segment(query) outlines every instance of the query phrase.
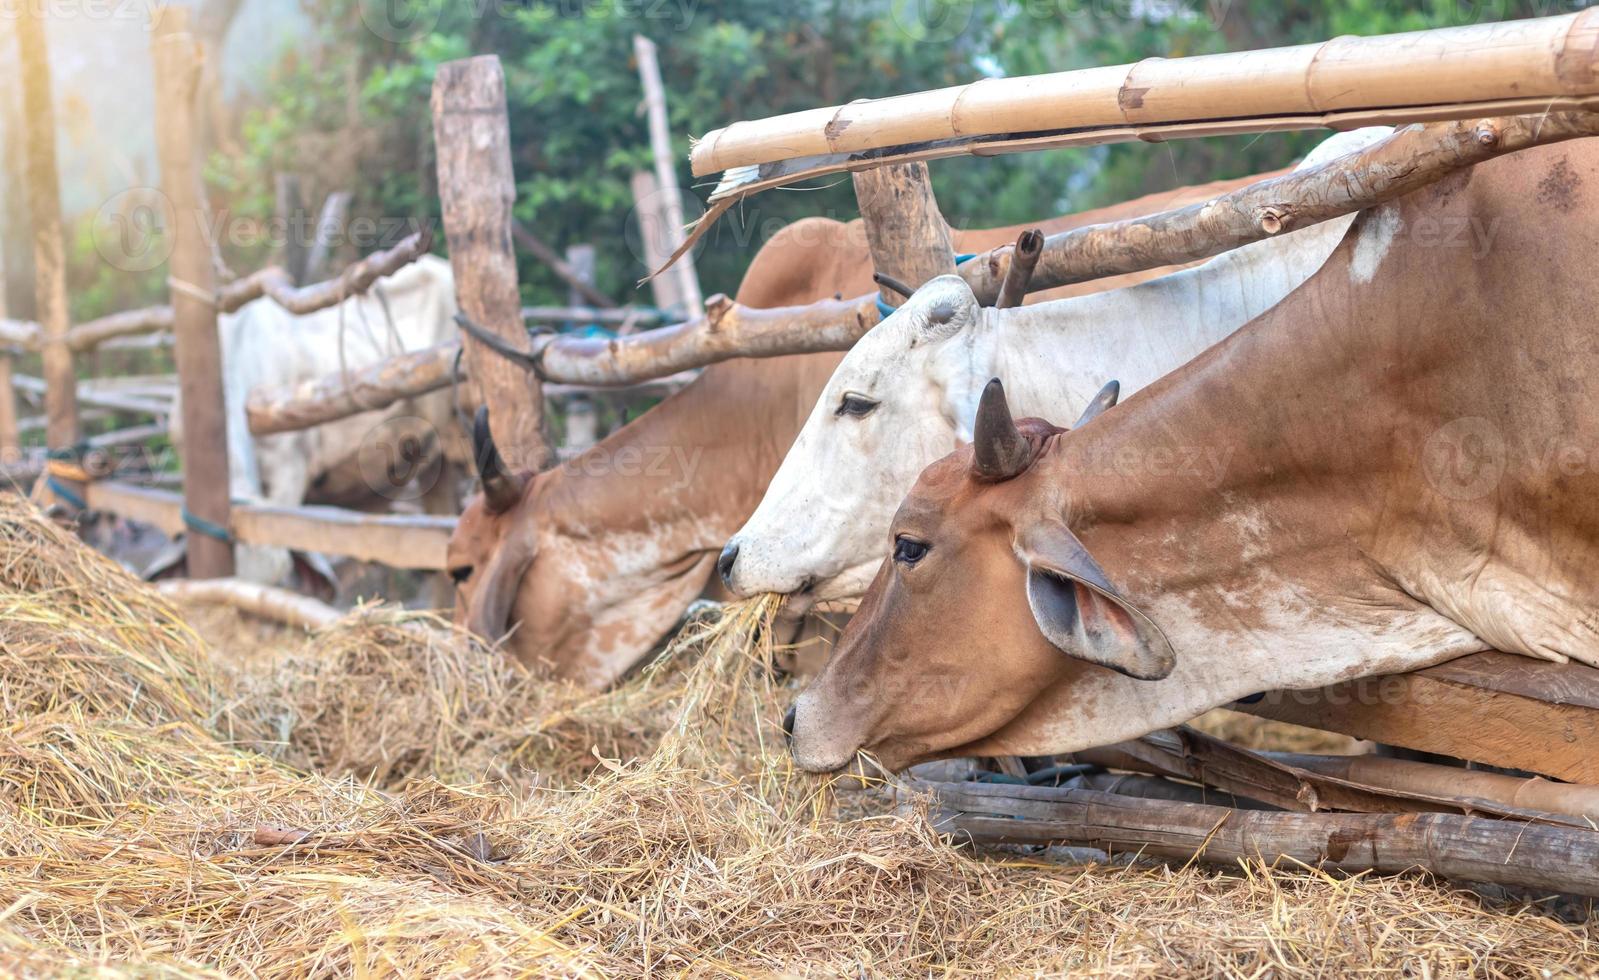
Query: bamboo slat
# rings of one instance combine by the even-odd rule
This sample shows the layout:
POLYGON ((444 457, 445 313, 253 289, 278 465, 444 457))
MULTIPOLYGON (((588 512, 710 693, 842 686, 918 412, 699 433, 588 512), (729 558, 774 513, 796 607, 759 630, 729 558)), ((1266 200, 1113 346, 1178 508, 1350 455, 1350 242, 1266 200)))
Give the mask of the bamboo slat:
POLYGON ((690 154, 695 176, 816 157, 879 155, 894 147, 1070 130, 1142 126, 1405 110, 1406 120, 1452 118, 1425 112, 1499 100, 1556 99, 1599 95, 1599 9, 1576 14, 1370 37, 1339 37, 1319 44, 1173 59, 1150 58, 1134 64, 1011 78, 988 78, 966 85, 734 123, 704 135, 690 154))

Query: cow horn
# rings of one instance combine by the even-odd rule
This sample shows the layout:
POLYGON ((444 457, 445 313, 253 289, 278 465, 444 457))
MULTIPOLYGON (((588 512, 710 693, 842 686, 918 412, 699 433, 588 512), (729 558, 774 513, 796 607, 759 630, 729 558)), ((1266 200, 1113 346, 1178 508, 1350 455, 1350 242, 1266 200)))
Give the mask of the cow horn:
POLYGON ((1105 384, 1084 409, 1073 428, 1078 428, 1091 421, 1109 408, 1116 406, 1119 396, 1119 382, 1114 379, 1105 384))
POLYGON ((495 446, 489 424, 488 406, 481 406, 476 413, 473 430, 473 446, 474 458, 484 491, 486 507, 490 513, 497 514, 506 512, 519 501, 525 487, 525 478, 509 473, 495 446))
POLYGON ((1012 419, 1000 379, 994 378, 986 385, 981 397, 974 427, 974 457, 973 470, 979 478, 991 481, 1001 481, 1011 479, 1026 469, 1030 461, 1031 447, 1012 419))

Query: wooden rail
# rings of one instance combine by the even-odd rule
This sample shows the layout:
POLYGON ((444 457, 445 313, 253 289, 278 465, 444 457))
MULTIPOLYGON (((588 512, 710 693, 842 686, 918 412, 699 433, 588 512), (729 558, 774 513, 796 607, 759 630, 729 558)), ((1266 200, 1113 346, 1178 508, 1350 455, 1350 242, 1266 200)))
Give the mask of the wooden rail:
MULTIPOLYGON (((261 503, 235 502, 231 511, 232 531, 239 542, 335 555, 407 569, 442 570, 445 566, 445 549, 456 522, 454 518, 419 515, 368 515, 332 507, 314 506, 285 507, 261 503)), ((86 499, 91 509, 108 511, 153 525, 169 535, 185 532, 181 495, 169 491, 136 486, 118 481, 98 481, 87 485, 86 499)))
POLYGON ((1234 809, 1206 804, 1129 797, 1095 790, 974 783, 914 783, 911 788, 933 794, 935 827, 960 839, 985 844, 1014 843, 1033 844, 1068 843, 1092 846, 1110 853, 1132 853, 1231 866, 1240 861, 1280 859, 1347 872, 1393 873, 1421 869, 1447 877, 1599 897, 1599 832, 1590 829, 1449 813, 1305 813, 1234 809))
POLYGON ((1573 663, 1561 665, 1503 653, 1481 653, 1414 672, 1348 682, 1311 691, 1269 693, 1256 703, 1231 705, 1234 709, 1267 718, 1496 766, 1521 769, 1578 783, 1599 784, 1599 706, 1599 669, 1573 663))
MULTIPOLYGON (((267 296, 294 314, 303 315, 336 305, 343 300, 364 293, 378 279, 394 273, 430 250, 431 234, 425 230, 406 237, 396 246, 359 259, 334 278, 296 288, 285 271, 277 267, 268 267, 221 287, 217 292, 217 308, 219 313, 232 313, 254 300, 267 296)), ((67 333, 67 347, 74 352, 89 350, 119 339, 155 333, 170 333, 175 323, 171 305, 160 305, 107 315, 72 327, 67 333)), ((42 348, 42 333, 38 324, 26 321, 0 319, 0 342, 33 352, 42 348)))

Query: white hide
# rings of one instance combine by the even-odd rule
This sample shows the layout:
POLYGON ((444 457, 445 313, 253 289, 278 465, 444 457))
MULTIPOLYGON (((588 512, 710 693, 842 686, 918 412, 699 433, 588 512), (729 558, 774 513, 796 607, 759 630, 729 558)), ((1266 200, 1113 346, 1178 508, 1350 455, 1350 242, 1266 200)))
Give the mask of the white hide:
MULTIPOLYGON (((244 408, 250 391, 261 386, 290 386, 346 370, 355 371, 398 355, 443 343, 455 337, 455 288, 449 262, 429 254, 374 285, 366 294, 311 314, 297 317, 266 297, 219 318, 229 456, 230 491, 234 500, 300 505, 314 481, 338 468, 353 469, 357 452, 368 438, 390 437, 401 425, 409 433, 432 434, 441 447, 455 424, 450 391, 441 391, 304 430, 251 437, 244 408)), ((287 550, 241 544, 235 552, 240 577, 274 584, 287 576, 291 566, 287 550)))
MULTIPOLYGON (((1325 263, 1354 219, 1351 215, 1224 253, 1201 266, 1121 289, 1008 310, 979 308, 969 287, 956 275, 933 280, 855 345, 836 370, 754 514, 729 543, 738 547, 730 584, 737 594, 800 593, 799 601, 852 601, 863 595, 888 547, 886 536, 893 514, 923 468, 969 440, 981 390, 991 377, 1002 378, 1013 413, 1069 425, 1107 381, 1118 380, 1123 398, 1182 365, 1281 301, 1325 263), (838 412, 846 394, 878 403, 864 418, 838 412), (949 319, 933 323, 928 313, 942 306, 949 319)), ((1306 169, 1379 140, 1392 130, 1379 127, 1335 135, 1318 146, 1296 169, 1306 169)))

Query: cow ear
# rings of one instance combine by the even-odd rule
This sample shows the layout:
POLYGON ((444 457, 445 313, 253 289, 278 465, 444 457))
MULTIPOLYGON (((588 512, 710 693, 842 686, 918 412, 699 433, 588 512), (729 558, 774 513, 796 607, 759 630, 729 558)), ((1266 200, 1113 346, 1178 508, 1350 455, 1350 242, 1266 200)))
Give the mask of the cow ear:
POLYGON ((1163 631, 1146 615, 1136 608, 1108 581, 1102 569, 1063 522, 1049 520, 1038 523, 1019 534, 1015 545, 1018 556, 1027 566, 1027 598, 1036 623, 1049 642, 1069 656, 1105 666, 1138 680, 1159 680, 1168 677, 1175 667, 1175 654, 1163 631))
POLYGON ((467 629, 490 643, 497 643, 515 624, 508 622, 522 581, 536 554, 537 546, 533 529, 514 525, 509 527, 494 553, 476 577, 466 620, 467 629))

